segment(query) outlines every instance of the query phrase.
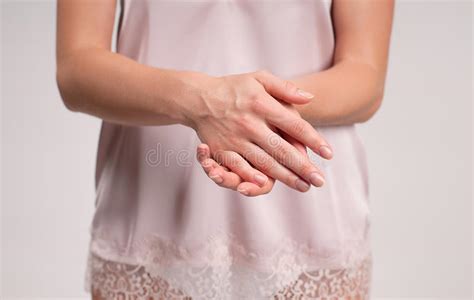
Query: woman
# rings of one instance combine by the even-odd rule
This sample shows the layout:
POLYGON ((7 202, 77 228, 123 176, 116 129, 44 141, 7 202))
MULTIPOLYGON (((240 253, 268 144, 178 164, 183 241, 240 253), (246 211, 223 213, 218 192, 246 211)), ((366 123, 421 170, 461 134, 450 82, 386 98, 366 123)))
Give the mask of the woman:
POLYGON ((367 121, 381 105, 385 78, 393 9, 392 0, 193 0, 121 0, 117 53, 110 51, 116 0, 58 0, 57 81, 64 103, 69 109, 100 117, 103 121, 98 152, 96 178, 96 209, 91 229, 92 233, 86 287, 95 299, 317 299, 365 299, 369 297, 371 264, 367 173, 364 150, 355 129, 354 123, 367 121))

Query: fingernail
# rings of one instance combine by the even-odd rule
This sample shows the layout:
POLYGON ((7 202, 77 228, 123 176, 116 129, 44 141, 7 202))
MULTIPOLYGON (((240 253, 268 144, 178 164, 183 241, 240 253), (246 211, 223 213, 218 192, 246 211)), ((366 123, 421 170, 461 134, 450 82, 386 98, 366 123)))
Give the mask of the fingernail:
POLYGON ((211 165, 210 161, 204 160, 206 161, 204 161, 201 163, 203 167, 210 167, 211 165))
POLYGON ((219 175, 211 175, 213 176, 209 176, 213 181, 217 183, 221 183, 223 180, 223 178, 219 175))
POLYGON ((296 182, 296 187, 299 191, 304 192, 305 192, 310 188, 309 184, 304 181, 300 179, 297 179, 296 182))
POLYGON ((260 185, 262 186, 265 185, 268 179, 266 176, 259 174, 255 174, 254 177, 255 181, 260 185))
POLYGON ((301 89, 299 89, 298 88, 297 93, 300 95, 306 98, 310 99, 314 98, 314 95, 308 92, 301 89))
POLYGON ((247 189, 239 187, 237 190, 237 191, 246 196, 248 196, 248 194, 249 194, 247 189))
POLYGON ((324 178, 318 173, 316 172, 312 172, 310 176, 310 181, 314 186, 318 187, 322 186, 325 182, 324 178))
POLYGON ((332 154, 332 150, 327 146, 321 146, 319 149, 320 155, 324 156, 326 158, 331 158, 333 153, 332 154))

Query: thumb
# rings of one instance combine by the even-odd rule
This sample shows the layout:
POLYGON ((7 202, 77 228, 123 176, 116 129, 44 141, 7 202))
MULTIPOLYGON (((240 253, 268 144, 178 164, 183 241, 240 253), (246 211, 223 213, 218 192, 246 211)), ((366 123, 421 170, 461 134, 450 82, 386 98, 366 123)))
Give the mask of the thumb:
POLYGON ((266 71, 258 71, 254 73, 254 78, 259 81, 268 93, 275 98, 279 100, 292 104, 305 104, 309 103, 314 96, 310 93, 299 88, 291 82, 287 80, 282 79, 266 71))

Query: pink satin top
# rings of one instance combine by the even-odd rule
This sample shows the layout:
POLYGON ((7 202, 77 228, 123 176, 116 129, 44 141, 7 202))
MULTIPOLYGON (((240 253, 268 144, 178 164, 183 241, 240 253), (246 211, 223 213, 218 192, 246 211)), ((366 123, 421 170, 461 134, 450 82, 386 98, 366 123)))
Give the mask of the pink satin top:
MULTIPOLYGON (((326 183, 322 188, 312 187, 307 193, 300 193, 278 182, 269 194, 248 198, 234 191, 217 186, 204 172, 195 158, 196 147, 200 142, 192 129, 181 125, 134 127, 103 122, 98 151, 96 179, 96 209, 91 228, 90 252, 107 260, 142 266, 172 283, 196 299, 254 299, 266 297, 295 279, 301 272, 327 268, 349 268, 370 255, 368 181, 365 153, 354 125, 317 128, 334 149, 334 158, 326 162, 310 151, 309 155, 325 173, 326 183)), ((198 71, 217 76, 265 69, 282 78, 291 78, 331 67, 335 42, 331 17, 331 0, 124 0, 118 39, 118 52, 143 64, 163 68, 198 71)))

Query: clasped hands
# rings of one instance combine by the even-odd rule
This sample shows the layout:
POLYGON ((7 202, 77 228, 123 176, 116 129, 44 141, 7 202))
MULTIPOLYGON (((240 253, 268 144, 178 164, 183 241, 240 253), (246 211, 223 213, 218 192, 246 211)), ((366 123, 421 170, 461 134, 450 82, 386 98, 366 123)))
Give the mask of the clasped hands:
POLYGON ((324 176, 308 157, 306 146, 325 159, 332 159, 332 151, 330 146, 314 127, 301 117, 295 106, 309 103, 313 99, 313 95, 300 89, 290 82, 279 78, 265 70, 249 73, 219 77, 207 77, 200 82, 205 86, 199 94, 198 106, 188 114, 191 126, 196 132, 202 143, 197 148, 197 159, 209 177, 220 186, 238 191, 247 196, 255 196, 271 192, 276 179, 299 192, 309 191, 310 184, 320 188, 324 183, 324 176))

